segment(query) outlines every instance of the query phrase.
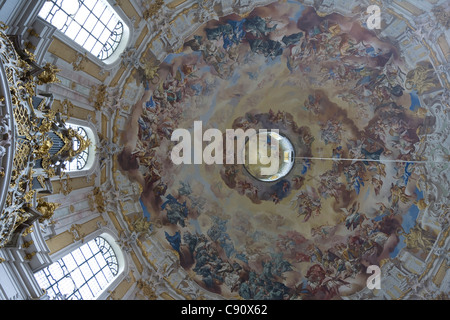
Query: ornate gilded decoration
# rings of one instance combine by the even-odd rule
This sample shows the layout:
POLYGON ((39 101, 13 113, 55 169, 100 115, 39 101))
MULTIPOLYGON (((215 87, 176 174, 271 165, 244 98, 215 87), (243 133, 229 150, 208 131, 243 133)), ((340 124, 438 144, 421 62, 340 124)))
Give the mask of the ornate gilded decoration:
POLYGON ((148 9, 147 9, 143 12, 143 16, 145 20, 147 20, 155 16, 160 10, 164 4, 164 0, 155 0, 155 2, 150 4, 149 5, 148 9))
MULTIPOLYGON (((11 96, 12 114, 16 130, 14 140, 8 139, 7 144, 15 143, 15 150, 10 177, 9 189, 6 195, 4 207, 1 214, 0 247, 5 246, 12 239, 16 229, 23 233, 28 231, 28 225, 37 219, 41 222, 51 218, 59 204, 47 202, 41 199, 34 205, 34 199, 39 189, 49 193, 52 189, 50 178, 58 175, 61 179, 65 169, 64 162, 75 158, 90 145, 90 141, 84 138, 75 130, 66 126, 65 121, 61 118, 61 114, 39 104, 36 110, 33 106, 33 100, 36 95, 35 90, 37 85, 56 82, 58 81, 56 74, 59 70, 53 65, 49 63, 42 67, 35 66, 35 56, 26 50, 22 52, 23 58, 18 53, 13 43, 5 34, 0 32, 0 53, 11 96), (42 169, 41 174, 36 174, 36 168, 42 169)), ((9 131, 8 126, 3 125, 2 127, 9 131)), ((13 137, 14 133, 12 132, 7 135, 13 137)))
POLYGON ((53 83, 59 83, 60 81, 57 77, 57 73, 61 70, 56 68, 53 64, 49 63, 47 63, 43 68, 43 72, 38 75, 38 79, 37 84, 39 85, 53 83))
MULTIPOLYGON (((14 119, 16 120, 16 124, 19 136, 20 135, 22 135, 28 137, 26 138, 30 138, 29 135, 28 129, 31 125, 30 120, 30 116, 26 107, 21 105, 14 108, 13 113, 14 111, 14 119)), ((17 97, 14 98, 17 99, 17 97)))
POLYGON ((77 224, 73 224, 69 230, 70 233, 71 231, 73 242, 80 241, 84 241, 85 234, 81 232, 81 225, 77 224))
POLYGON ((412 228, 408 234, 405 234, 405 240, 406 246, 410 249, 421 249, 426 252, 430 250, 436 240, 434 236, 428 232, 418 225, 417 225, 412 228))
POLYGON ((161 227, 161 223, 159 221, 155 223, 148 221, 145 217, 141 217, 132 222, 132 225, 130 229, 137 233, 140 237, 141 235, 146 236, 150 236, 156 232, 151 230, 154 225, 155 226, 160 228, 161 227))
POLYGON ((146 61, 143 68, 144 74, 145 79, 153 84, 157 84, 159 82, 160 78, 158 73, 159 67, 159 65, 153 61, 151 60, 147 60, 149 61, 146 61))
POLYGON ((106 202, 103 193, 99 187, 95 187, 93 191, 93 201, 95 204, 96 209, 101 213, 106 212, 106 202))
POLYGON ((137 281, 137 286, 141 291, 144 296, 149 300, 156 300, 157 297, 155 291, 152 286, 148 282, 141 279, 137 281))
MULTIPOLYGON (((420 215, 417 220, 425 221, 423 225, 427 231, 431 229, 436 230, 440 228, 443 230, 448 229, 448 222, 442 223, 437 224, 437 219, 430 218, 429 220, 422 219, 422 217, 428 217, 422 212, 430 213, 430 215, 435 213, 439 214, 439 211, 442 211, 441 218, 445 218, 448 220, 448 207, 443 207, 445 206, 439 203, 439 208, 436 204, 436 201, 432 198, 428 198, 422 199, 418 201, 414 201, 407 197, 404 189, 396 189, 395 187, 391 189, 392 203, 398 206, 406 205, 404 204, 409 203, 414 203, 420 211, 420 215), (436 228, 434 224, 437 226, 436 228)), ((409 73, 406 79, 406 83, 403 80, 402 84, 406 84, 409 89, 415 90, 420 94, 440 90, 439 85, 439 72, 437 79, 433 74, 433 68, 428 69, 418 66, 417 70, 414 70, 409 73)), ((433 250, 438 246, 444 246, 444 242, 448 233, 441 232, 441 236, 436 239, 432 236, 425 235, 424 231, 421 229, 410 229, 407 234, 400 234, 405 235, 406 239, 404 242, 408 245, 406 249, 402 250, 401 253, 409 253, 414 250, 406 250, 408 249, 421 248, 423 249, 418 251, 428 251, 433 250), (432 249, 433 243, 437 243, 432 249)), ((34 150, 36 155, 41 155, 43 164, 46 168, 46 174, 49 176, 56 174, 53 167, 51 165, 50 159, 45 157, 45 153, 44 150, 51 148, 51 140, 44 141, 44 143, 37 145, 31 143, 27 144, 27 139, 23 139, 20 143, 23 150, 21 151, 22 155, 15 163, 24 168, 28 161, 27 154, 26 150, 32 150, 27 153, 33 152, 31 151, 34 150)), ((158 57, 162 57, 163 53, 174 52, 170 50, 175 46, 179 48, 175 53, 182 53, 183 49, 183 46, 179 46, 180 43, 178 37, 179 34, 175 33, 175 29, 172 38, 172 33, 170 33, 170 29, 167 31, 163 30, 158 36, 154 37, 150 43, 156 39, 154 48, 150 45, 147 47, 159 52, 158 57), (168 39, 174 40, 169 42, 168 39)), ((144 0, 140 2, 146 7, 141 11, 144 11, 144 18, 149 20, 152 26, 158 26, 158 23, 153 24, 153 22, 163 16, 164 4, 162 0, 144 0)), ((425 196, 428 194, 438 194, 440 198, 446 198, 448 188, 441 190, 434 189, 438 184, 433 183, 429 183, 428 175, 431 175, 429 171, 424 171, 420 173, 420 175, 420 177, 425 177, 420 182, 423 189, 419 191, 425 190, 430 192, 425 192, 425 196)), ((147 282, 143 280, 140 280, 137 287, 142 291, 144 295, 151 299, 157 297, 162 298, 160 297, 166 298, 159 292, 161 291, 154 290, 154 283, 150 281, 147 282)), ((211 19, 212 14, 216 11, 222 10, 215 7, 221 7, 218 5, 214 6, 214 5, 209 6, 209 3, 214 4, 220 3, 216 1, 197 1, 194 3, 198 3, 197 7, 199 7, 199 12, 204 13, 205 19, 211 19)), ((150 62, 146 62, 146 68, 143 68, 145 78, 148 82, 155 83, 159 82, 158 68, 150 62)), ((151 249, 150 241, 144 245, 140 246, 142 250, 144 255, 148 259, 151 254, 153 259, 148 263, 153 266, 158 263, 162 256, 166 256, 163 252, 159 257, 155 250, 151 249)), ((444 5, 433 9, 434 16, 439 23, 448 29, 449 23, 448 14, 448 10, 446 13, 444 5)), ((133 225, 130 229, 137 232, 146 232, 151 226, 148 221, 143 218, 134 221, 133 225)), ((390 259, 384 259, 379 262, 379 266, 383 268, 383 277, 388 275, 389 268, 392 268, 395 263, 400 263, 400 267, 404 265, 396 260, 390 259)), ((433 109, 426 106, 421 108, 417 109, 416 113, 420 118, 424 117, 427 113, 430 118, 434 117, 440 120, 440 114, 435 114, 433 109)), ((431 254, 426 257, 424 264, 426 267, 424 275, 434 269, 433 262, 436 257, 434 254, 431 254), (432 260, 428 259, 431 255, 432 260)), ((35 192, 30 191, 26 192, 26 184, 17 182, 15 186, 25 193, 24 199, 31 199, 35 192)), ((172 18, 172 23, 179 16, 183 14, 186 10, 191 9, 184 6, 186 9, 181 12, 179 11, 184 8, 178 9, 178 0, 177 5, 169 6, 170 9, 173 10, 173 15, 177 14, 174 19, 172 18), (177 10, 173 9, 177 8, 177 10)), ((74 70, 82 70, 88 66, 86 62, 83 66, 83 62, 88 60, 84 60, 82 55, 80 57, 74 64, 74 70)), ((401 287, 400 288, 396 288, 398 291, 402 290, 403 292, 400 296, 402 299, 406 294, 409 298, 411 296, 410 291, 416 289, 406 288, 401 287)), ((105 105, 102 99, 95 96, 95 107, 98 111, 105 105)), ((45 134, 48 130, 50 122, 44 122, 44 121, 39 124, 43 127, 38 130, 45 134)), ((97 189, 97 193, 94 197, 99 199, 100 207, 101 209, 104 204, 104 199, 101 199, 103 195, 101 191, 97 189)), ((120 133, 123 126, 116 118, 114 124, 118 123, 118 126, 114 125, 113 128, 114 132, 118 132, 120 133)), ((121 173, 116 174, 116 170, 113 170, 114 174, 114 180, 118 179, 117 185, 124 183, 120 174, 121 173)), ((424 138, 422 138, 419 144, 415 144, 416 150, 422 147, 425 143, 429 144, 431 143, 424 138)), ((111 298, 122 296, 120 290, 114 290, 109 292, 111 293, 111 298)), ((32 124, 23 124, 20 128, 22 131, 23 135, 28 134, 27 128, 32 124)), ((242 7, 245 7, 244 3, 236 2, 235 6, 239 8, 238 12, 242 12, 242 7)), ((249 10, 248 12, 240 13, 238 14, 243 18, 247 18, 251 19, 251 16, 247 15, 251 12, 249 10)), ((429 61, 432 61, 434 66, 438 65, 435 60, 438 59, 438 60, 443 57, 440 54, 429 61)), ((327 228, 317 228, 317 232, 323 232, 324 234, 329 231, 327 228)), ((189 205, 191 201, 197 206, 194 202, 195 198, 185 196, 189 205)), ((14 91, 13 99, 16 105, 19 103, 16 97, 18 92, 14 91)), ((319 16, 324 17, 328 14, 330 14, 330 11, 326 10, 322 12, 319 16)), ((341 33, 340 31, 336 32, 331 32, 333 27, 328 28, 330 32, 329 34, 334 36, 337 34, 341 33)), ((140 163, 146 163, 143 161, 148 159, 144 157, 146 155, 142 153, 142 157, 139 158, 140 163)), ((76 227, 80 227, 77 225, 73 229, 74 235, 79 233, 80 229, 76 227)), ((20 170, 16 170, 13 174, 18 179, 20 176, 20 170)), ((324 42, 324 40, 319 38, 324 35, 319 33, 318 38, 318 43, 324 42)), ((449 109, 444 106, 449 104, 445 101, 442 103, 446 113, 449 109)), ((363 238, 365 230, 359 226, 360 230, 361 237, 363 238)), ((69 186, 69 180, 68 178, 66 184, 61 183, 61 189, 64 189, 63 185, 69 186)), ((415 21, 412 20, 407 23, 408 26, 412 25, 415 26, 415 21)), ((352 250, 345 251, 346 254, 345 259, 348 260, 350 256, 348 253, 352 250)), ((407 276, 402 275, 398 274, 399 279, 407 279, 407 276)), ((223 61, 217 61, 220 62, 217 64, 218 68, 225 64, 223 61)), ((177 287, 175 290, 178 294, 182 294, 182 290, 177 287)), ((419 187, 419 177, 413 176, 412 176, 411 180, 417 178, 417 184, 419 187)), ((106 191, 103 190, 105 197, 109 198, 110 194, 106 191)), ((443 293, 441 295, 443 299, 448 299, 448 295, 443 293)), ((384 3, 380 1, 369 1, 381 5, 384 3)), ((24 118, 24 122, 32 116, 27 114, 24 118)), ((443 159, 449 161, 449 156, 447 155, 443 155, 443 159)), ((115 5, 122 5, 119 3, 124 1, 117 0, 115 5)), ((427 47, 433 57, 433 50, 429 47, 427 47)), ((444 79, 444 74, 447 74, 447 72, 441 71, 442 73, 441 77, 444 79)), ((192 15, 184 17, 187 20, 191 19, 192 15)), ((127 216, 125 214, 123 209, 122 211, 125 221, 127 216)), ((423 159, 418 157, 414 160, 428 160, 424 158, 423 159)), ((42 186, 43 184, 43 179, 38 179, 42 186)), ((304 201, 310 205, 309 197, 308 199, 304 201)), ((312 288, 318 288, 313 282, 312 288)), ((393 215, 398 213, 396 212, 392 212, 391 210, 390 214, 393 215)), ((399 20, 392 16, 394 22, 399 20)), ((23 107, 23 111, 27 112, 29 110, 23 107)), ((418 170, 422 168, 417 168, 416 172, 418 176, 419 176, 418 170)), ((163 265, 165 266, 162 269, 166 270, 167 263, 163 265)), ((176 252, 174 251, 169 251, 169 255, 176 252)), ((248 252, 253 255, 256 256, 255 252, 248 252)), ((428 281, 426 275, 423 282, 428 281)), ((393 1, 385 1, 386 5, 388 2, 389 4, 393 1)), ((324 49, 314 47, 319 51, 324 49)), ((118 134, 117 133, 113 139, 117 139, 118 134)), ((61 191, 65 194, 71 191, 61 191)), ((430 3, 434 3, 437 1, 433 1, 429 0, 430 3)), ((434 32, 436 35, 440 35, 441 33, 434 32)), ((405 167, 405 174, 409 174, 408 173, 405 167)), ((417 135, 420 135, 419 131, 416 131, 417 135)), ((205 219, 205 214, 203 214, 202 218, 205 219)), ((320 259, 321 263, 326 260, 320 259)), ((394 136, 393 131, 391 131, 391 135, 394 136)), ((410 58, 415 62, 414 57, 410 58)), ((445 170, 441 172, 445 175, 445 170)), ((94 199, 92 204, 96 204, 94 199)), ((438 297, 434 296, 433 298, 440 298, 438 295, 438 297)), ((396 1, 397 4, 402 1, 396 1)), ((443 56, 445 57, 449 56, 448 54, 443 56)), ((14 110, 20 110, 18 107, 14 110)), ((343 216, 343 221, 345 220, 345 216, 343 216)), ((321 8, 326 7, 324 4, 321 8)), ((433 18, 430 14, 428 17, 433 18)), ((159 190, 153 189, 154 191, 157 190, 159 194, 159 190)), ((152 28, 152 30, 152 36, 154 33, 152 28)), ((411 130, 411 134, 413 134, 413 130, 411 130)), ((429 155, 428 151, 425 155, 429 155)), ((242 192, 246 192, 245 188, 242 192)), ((425 259, 425 255, 421 258, 425 259)), ((348 272, 344 268, 344 272, 348 272)), ((188 279, 192 279, 190 275, 188 279)), ((449 98, 448 97, 448 93, 445 97, 449 98)), ((329 274, 334 275, 334 272, 329 274)), ((318 3, 321 1, 314 1, 318 3)), ((447 86, 448 88, 448 82, 446 82, 447 86)), ((432 96, 430 94, 430 101, 432 96)), ((257 234, 255 232, 255 239, 257 234)), ((386 18, 383 16, 383 20, 386 18)), ((386 32, 387 35, 390 32, 386 32)), ((445 40, 443 44, 446 44, 445 40)), ((365 185, 368 185, 367 181, 365 185)), ((202 212, 199 209, 198 212, 202 212)), ((213 228, 212 231, 216 231, 213 228)), ((330 3, 326 1, 325 3, 330 3)), ((319 7, 321 5, 316 5, 319 7)), ((446 47, 443 45, 444 49, 446 47)), ((107 104, 108 108, 110 106, 107 104)), ((139 156, 141 154, 136 154, 139 156)), ((382 180, 384 178, 379 178, 382 180)), ((193 206, 195 210, 196 207, 193 206)), ((397 267, 399 265, 394 265, 397 267)), ((168 280, 165 278, 166 282, 168 280)), ((190 298, 192 296, 189 294, 190 298)), ((127 225, 130 227, 130 224, 127 225)), ((331 253, 328 254, 331 256, 331 253)), ((364 72, 363 70, 361 74, 364 72)), ((442 100, 446 100, 445 98, 442 100)), ((433 132, 429 132, 430 134, 433 132)), ((420 255, 418 255, 420 259, 420 255)), ((404 259, 408 259, 407 257, 404 259)), ((269 267, 271 266, 267 264, 269 267)), ((147 163, 151 164, 150 162, 147 163)), ((114 169, 114 163, 113 166, 114 169)), ((317 253, 316 256, 317 259, 317 253)))
POLYGON ((24 237, 28 235, 33 232, 34 228, 33 230, 33 226, 31 226, 27 228, 23 230, 24 231, 20 234, 24 237))
POLYGON ((22 244, 22 248, 26 248, 30 247, 33 243, 34 245, 34 241, 32 240, 25 242, 22 244))
POLYGON ((72 61, 72 66, 74 71, 83 71, 84 69, 84 67, 83 63, 88 61, 87 54, 87 52, 83 53, 85 54, 77 53, 76 59, 73 63, 72 61))
POLYGON ((60 179, 61 187, 61 192, 63 195, 67 195, 73 190, 71 186, 70 185, 71 178, 66 175, 66 178, 62 179, 60 179))
POLYGON ((38 222, 44 222, 44 220, 49 219, 53 216, 54 212, 60 205, 61 204, 54 203, 50 203, 40 198, 38 201, 38 206, 37 204, 36 208, 42 215, 41 219, 40 217, 38 222))
POLYGON ((448 30, 450 27, 450 4, 449 6, 447 2, 446 8, 443 4, 432 9, 433 14, 436 19, 442 26, 448 30))
POLYGON ((69 118, 71 116, 70 111, 75 107, 68 99, 64 99, 64 101, 62 103, 62 114, 66 115, 69 118))
POLYGON ((64 168, 64 162, 77 157, 82 152, 88 148, 91 143, 91 141, 82 137, 82 135, 72 128, 66 127, 65 123, 60 114, 51 110, 44 114, 44 118, 39 119, 37 123, 40 121, 40 125, 37 127, 37 131, 41 134, 36 137, 40 140, 34 153, 35 159, 41 159, 42 167, 50 177, 57 175, 62 176, 64 168), (53 143, 47 132, 51 132, 59 138, 63 142, 63 146, 59 148, 57 152, 53 154, 49 152, 52 147, 53 143))
POLYGON ((148 232, 151 226, 151 222, 148 221, 144 218, 142 217, 133 222, 133 224, 134 230, 139 233, 146 232, 148 232))
POLYGON ((37 146, 36 151, 35 149, 35 154, 37 158, 42 158, 48 155, 49 151, 53 144, 51 140, 45 139, 42 144, 37 146))
POLYGON ((24 258, 29 261, 36 255, 36 252, 31 252, 33 253, 27 253, 24 258))
POLYGON ((96 110, 100 110, 104 107, 106 102, 107 102, 108 98, 107 86, 102 84, 103 85, 95 86, 91 89, 89 100, 92 104, 92 101, 96 110))
POLYGON ((442 88, 431 63, 426 63, 422 62, 417 65, 417 67, 413 70, 407 73, 405 87, 409 90, 414 89, 418 91, 419 95, 440 89, 442 88))

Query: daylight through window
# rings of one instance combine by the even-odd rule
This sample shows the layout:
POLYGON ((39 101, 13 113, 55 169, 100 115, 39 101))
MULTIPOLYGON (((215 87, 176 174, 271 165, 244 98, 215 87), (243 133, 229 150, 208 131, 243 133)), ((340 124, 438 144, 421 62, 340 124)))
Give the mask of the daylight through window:
MULTIPOLYGON (((89 148, 87 148, 81 152, 77 157, 70 161, 67 161, 64 163, 66 172, 67 171, 72 171, 83 170, 86 166, 89 155, 89 148)), ((66 124, 70 127, 77 131, 78 134, 84 139, 88 139, 88 136, 86 131, 83 127, 70 124, 66 124)), ((73 150, 78 150, 80 145, 80 141, 79 140, 75 138, 73 146, 73 150)))
POLYGON ((118 274, 119 268, 117 256, 108 241, 99 236, 71 252, 51 265, 36 273, 34 275, 40 286, 45 289, 50 299, 63 300, 89 300, 96 299, 110 284, 118 274))
POLYGON ((91 0, 87 1, 81 0, 47 0, 38 15, 53 25, 71 39, 101 60, 105 60, 113 54, 121 42, 124 30, 124 24, 106 0, 91 0))

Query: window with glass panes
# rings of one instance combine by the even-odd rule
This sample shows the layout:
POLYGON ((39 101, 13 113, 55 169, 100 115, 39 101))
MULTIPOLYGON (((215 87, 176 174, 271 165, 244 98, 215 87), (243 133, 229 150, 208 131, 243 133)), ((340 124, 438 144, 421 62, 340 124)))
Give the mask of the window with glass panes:
POLYGON ((87 1, 81 0, 47 0, 38 15, 54 26, 71 39, 101 60, 107 59, 117 48, 123 36, 123 23, 107 1, 108 0, 91 0, 87 1))
POLYGON ((45 289, 50 299, 61 300, 92 300, 97 298, 110 284, 118 274, 119 268, 117 256, 109 243, 103 237, 99 236, 71 252, 49 266, 37 272, 34 275, 40 286, 45 289))
MULTIPOLYGON (((77 157, 70 161, 66 161, 64 164, 66 172, 67 171, 72 171, 83 170, 86 166, 89 155, 89 148, 84 149, 86 150, 81 151, 79 155, 77 157)), ((83 127, 70 124, 67 124, 68 126, 77 131, 83 139, 88 139, 88 136, 86 131, 83 127)), ((79 139, 74 138, 73 150, 77 151, 80 146, 80 141, 77 140, 79 139)))

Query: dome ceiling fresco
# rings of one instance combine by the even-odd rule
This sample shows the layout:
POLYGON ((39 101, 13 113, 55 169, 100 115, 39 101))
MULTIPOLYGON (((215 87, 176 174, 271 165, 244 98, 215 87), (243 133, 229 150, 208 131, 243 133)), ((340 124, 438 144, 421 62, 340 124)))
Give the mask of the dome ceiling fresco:
POLYGON ((143 210, 142 218, 151 222, 153 234, 167 250, 175 252, 180 264, 201 287, 226 298, 263 299, 336 299, 353 296, 366 288, 369 265, 382 266, 391 261, 399 266, 415 259, 426 260, 441 228, 420 223, 431 207, 449 210, 445 191, 439 190, 428 181, 437 177, 448 182, 448 153, 446 113, 441 110, 430 111, 442 86, 428 59, 409 66, 395 43, 380 38, 357 19, 336 14, 320 15, 313 8, 289 1, 258 8, 243 17, 233 14, 207 23, 188 38, 179 52, 169 54, 159 66, 159 81, 141 84, 147 88, 134 109, 122 137, 123 150, 117 158, 121 170, 129 179, 142 187, 140 200, 143 210), (282 177, 273 182, 256 179, 243 164, 173 164, 171 150, 179 143, 171 140, 172 132, 180 127, 194 133, 194 121, 201 121, 203 132, 212 127, 225 133, 227 129, 275 129, 291 143, 295 153, 294 166, 282 177))

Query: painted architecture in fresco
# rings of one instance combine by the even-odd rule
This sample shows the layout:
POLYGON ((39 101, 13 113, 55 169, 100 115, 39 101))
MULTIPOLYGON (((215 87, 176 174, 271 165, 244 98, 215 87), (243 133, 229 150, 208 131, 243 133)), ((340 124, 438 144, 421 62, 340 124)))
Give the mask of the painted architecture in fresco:
POLYGON ((179 52, 169 54, 159 66, 156 81, 143 81, 140 75, 135 80, 146 88, 142 98, 135 106, 122 136, 123 151, 117 157, 123 175, 142 186, 140 198, 144 218, 152 224, 152 230, 166 248, 175 252, 180 264, 199 285, 226 298, 263 299, 334 299, 354 296, 366 287, 367 267, 392 262, 400 268, 427 257, 437 238, 439 226, 420 222, 418 218, 433 204, 448 212, 448 201, 441 202, 446 191, 428 188, 429 172, 448 181, 448 167, 438 166, 438 162, 448 162, 448 123, 438 116, 441 109, 432 114, 422 103, 433 106, 436 91, 443 89, 431 63, 425 60, 409 66, 396 44, 380 37, 364 23, 366 16, 345 17, 336 13, 319 15, 313 8, 288 0, 257 8, 245 16, 231 15, 210 21, 187 39, 179 52), (290 140, 295 150, 295 165, 288 175, 273 183, 253 179, 242 165, 173 165, 169 154, 175 143, 171 139, 172 131, 180 127, 192 130, 194 121, 202 121, 204 129, 276 129, 290 140), (430 143, 433 134, 441 143, 430 143))

